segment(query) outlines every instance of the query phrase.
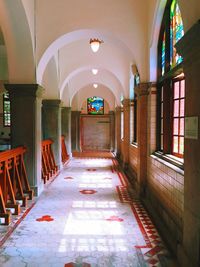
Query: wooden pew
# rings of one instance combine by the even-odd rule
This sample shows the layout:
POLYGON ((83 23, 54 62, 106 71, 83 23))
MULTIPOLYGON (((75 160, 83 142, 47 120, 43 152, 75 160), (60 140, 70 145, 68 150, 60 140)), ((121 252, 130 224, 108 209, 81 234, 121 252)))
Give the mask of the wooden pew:
POLYGON ((62 163, 65 164, 69 159, 69 155, 68 155, 65 143, 65 137, 63 134, 61 137, 61 153, 62 163))
POLYGON ((20 213, 20 206, 17 200, 22 200, 22 206, 26 206, 28 197, 29 199, 33 199, 33 190, 31 190, 29 184, 24 163, 23 157, 26 150, 24 147, 15 148, 15 149, 8 150, 0 153, 0 217, 5 218, 5 224, 9 224, 10 220, 10 212, 5 209, 10 208, 14 208, 14 214, 17 215, 20 213))
POLYGON ((53 143, 53 141, 49 139, 47 140, 42 141, 42 177, 44 181, 45 184, 47 181, 58 173, 58 167, 55 162, 55 160, 51 146, 53 143))

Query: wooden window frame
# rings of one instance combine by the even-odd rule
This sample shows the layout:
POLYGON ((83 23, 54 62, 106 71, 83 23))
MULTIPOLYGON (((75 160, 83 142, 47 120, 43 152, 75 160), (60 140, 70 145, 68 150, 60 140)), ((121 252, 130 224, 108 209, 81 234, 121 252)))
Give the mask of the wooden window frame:
POLYGON ((182 118, 184 121, 185 117, 185 112, 181 116, 181 101, 184 101, 184 108, 185 106, 185 79, 183 78, 181 79, 177 78, 172 81, 173 87, 173 108, 174 106, 175 101, 178 101, 179 105, 178 111, 178 115, 175 115, 174 112, 174 107, 173 110, 173 116, 172 121, 173 119, 172 139, 172 154, 178 157, 183 158, 184 153, 184 151, 182 155, 182 153, 180 153, 180 139, 183 138, 184 138, 184 131, 183 129, 183 134, 180 133, 180 125, 182 118), (175 89, 174 84, 178 82, 179 84, 179 97, 177 98, 174 97, 174 91, 175 89), (178 139, 178 152, 174 152, 174 137, 177 137, 178 139), (174 120, 177 119, 178 121, 178 134, 174 134, 174 120), (180 95, 182 83, 183 80, 184 82, 184 96, 182 96, 180 95))
MULTIPOLYGON (((166 160, 166 155, 171 155, 177 157, 178 161, 184 156, 179 153, 173 153, 173 119, 174 121, 173 113, 174 115, 173 106, 173 86, 177 79, 181 80, 185 77, 175 78, 180 75, 183 71, 182 63, 179 64, 172 69, 170 69, 170 9, 172 0, 168 0, 165 9, 161 26, 158 44, 158 62, 157 75, 158 79, 157 86, 157 155, 164 155, 166 160), (162 43, 164 32, 165 34, 165 48, 166 46, 165 55, 165 71, 162 76, 162 43), (163 134, 162 130, 161 121, 163 121, 163 134), (163 148, 161 139, 163 136, 163 148), (161 112, 163 106, 163 116, 161 112), (163 92, 163 99, 162 96, 162 90, 163 92)), ((183 164, 180 165, 183 166, 183 164)))

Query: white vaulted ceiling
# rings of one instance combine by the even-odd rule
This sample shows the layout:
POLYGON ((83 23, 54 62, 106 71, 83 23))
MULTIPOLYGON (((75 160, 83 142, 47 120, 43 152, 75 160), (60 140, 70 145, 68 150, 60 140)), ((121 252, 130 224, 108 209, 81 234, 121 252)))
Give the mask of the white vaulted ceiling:
MULTIPOLYGON (((5 59, 7 56, 8 71, 4 68, 0 73, 5 74, 0 79, 4 80, 7 76, 10 83, 37 83, 45 88, 44 99, 61 99, 66 106, 72 105, 73 97, 78 95, 82 97, 86 96, 91 89, 94 82, 99 83, 99 97, 109 90, 113 97, 110 97, 110 106, 120 105, 121 94, 125 98, 129 98, 129 90, 133 82, 132 65, 136 64, 142 82, 156 81, 157 44, 162 16, 166 0, 93 0, 0 0, 0 25, 5 43, 1 43, 0 57, 5 59), (90 38, 98 38, 104 41, 97 53, 92 52, 89 45, 90 38), (98 68, 99 72, 95 77, 91 72, 91 68, 98 68)), ((184 26, 186 30, 199 19, 200 7, 200 1, 191 0, 196 12, 188 12, 188 1, 180 0, 180 7, 182 14, 184 26)), ((78 106, 81 106, 82 98, 78 106)))
POLYGON ((72 1, 61 0, 57 1, 49 0, 38 0, 36 3, 37 19, 36 23, 37 33, 37 81, 46 87, 50 91, 45 95, 55 99, 58 94, 66 105, 71 105, 73 97, 82 89, 86 93, 95 81, 101 88, 99 96, 103 95, 103 91, 110 90, 114 97, 110 106, 120 105, 120 96, 129 97, 129 86, 131 65, 137 63, 138 67, 146 80, 147 72, 147 63, 144 59, 146 49, 147 27, 144 21, 147 20, 147 5, 142 1, 125 0, 125 2, 120 0, 109 0, 95 1, 90 0, 82 1, 78 0, 72 1), (98 38, 104 41, 97 53, 93 53, 90 48, 89 42, 90 38, 98 38), (56 65, 58 78, 58 92, 54 89, 56 84, 52 82, 53 72, 53 68, 52 64, 56 65), (91 68, 97 68, 99 71, 96 76, 91 73, 91 68))

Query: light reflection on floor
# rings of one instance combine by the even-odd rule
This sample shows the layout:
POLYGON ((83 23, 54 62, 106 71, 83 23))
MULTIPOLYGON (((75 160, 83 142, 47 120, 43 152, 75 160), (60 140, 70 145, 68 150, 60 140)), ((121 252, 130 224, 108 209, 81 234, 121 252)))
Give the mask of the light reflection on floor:
POLYGON ((135 218, 131 210, 130 205, 120 203, 116 188, 120 183, 117 173, 111 171, 112 160, 108 159, 73 159, 64 169, 61 173, 41 196, 36 205, 7 242, 2 249, 0 259, 0 266, 4 267, 64 267, 66 263, 74 262, 78 264, 85 262, 89 263, 93 267, 143 267, 135 249, 135 245, 146 243, 140 231, 135 218), (52 220, 46 221, 37 220, 48 214, 52 220), (95 190, 95 194, 90 194, 86 192, 80 192, 88 189, 95 190), (96 170, 87 171, 88 168, 96 170), (72 179, 64 179, 67 177, 72 177, 72 179))
MULTIPOLYGON (((96 252, 103 253, 132 252, 133 254, 134 235, 132 230, 127 231, 127 223, 123 221, 109 221, 108 219, 113 217, 120 218, 121 216, 121 210, 119 213, 119 203, 114 200, 105 200, 105 193, 111 198, 113 194, 116 195, 115 185, 119 183, 117 175, 111 172, 110 167, 113 161, 101 159, 86 160, 81 161, 83 167, 85 166, 96 169, 83 170, 79 175, 78 181, 73 181, 79 189, 96 189, 98 193, 94 196, 79 196, 79 199, 72 201, 71 209, 66 222, 63 234, 67 237, 61 240, 59 248, 60 252, 70 251, 81 252, 96 252)), ((80 168, 80 160, 79 162, 79 166, 80 168)))

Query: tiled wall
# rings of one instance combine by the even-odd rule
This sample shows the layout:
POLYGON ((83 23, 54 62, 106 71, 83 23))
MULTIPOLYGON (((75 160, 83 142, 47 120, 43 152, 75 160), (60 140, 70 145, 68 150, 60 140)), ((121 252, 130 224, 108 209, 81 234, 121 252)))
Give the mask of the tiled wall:
POLYGON ((175 223, 176 223, 178 227, 182 228, 182 222, 184 203, 184 176, 171 168, 160 162, 153 156, 151 156, 148 161, 148 182, 149 192, 152 192, 172 218, 175 223))
MULTIPOLYGON (((143 200, 149 212, 164 238, 169 244, 172 249, 176 253, 177 244, 181 242, 183 229, 183 220, 184 198, 184 172, 172 165, 153 155, 156 150, 156 89, 152 88, 148 96, 148 117, 147 136, 148 140, 147 153, 147 163, 146 186, 144 192, 145 192, 143 200)), ((137 146, 130 144, 129 149, 129 167, 127 172, 130 182, 132 183, 136 190, 140 190, 139 167, 139 150, 137 146)), ((120 142, 121 148, 121 160, 126 152, 124 150, 123 141, 120 142)))
POLYGON ((183 219, 184 199, 184 178, 183 171, 165 161, 158 158, 152 154, 156 149, 156 97, 155 90, 151 91, 148 97, 148 149, 147 172, 146 198, 145 202, 150 212, 153 216, 163 235, 165 239, 170 245, 172 249, 176 252, 177 247, 176 247, 182 238, 183 219))
POLYGON ((137 156, 138 158, 138 148, 134 145, 130 145, 129 148, 129 162, 130 168, 135 172, 133 173, 137 174, 137 169, 138 161, 137 156))

